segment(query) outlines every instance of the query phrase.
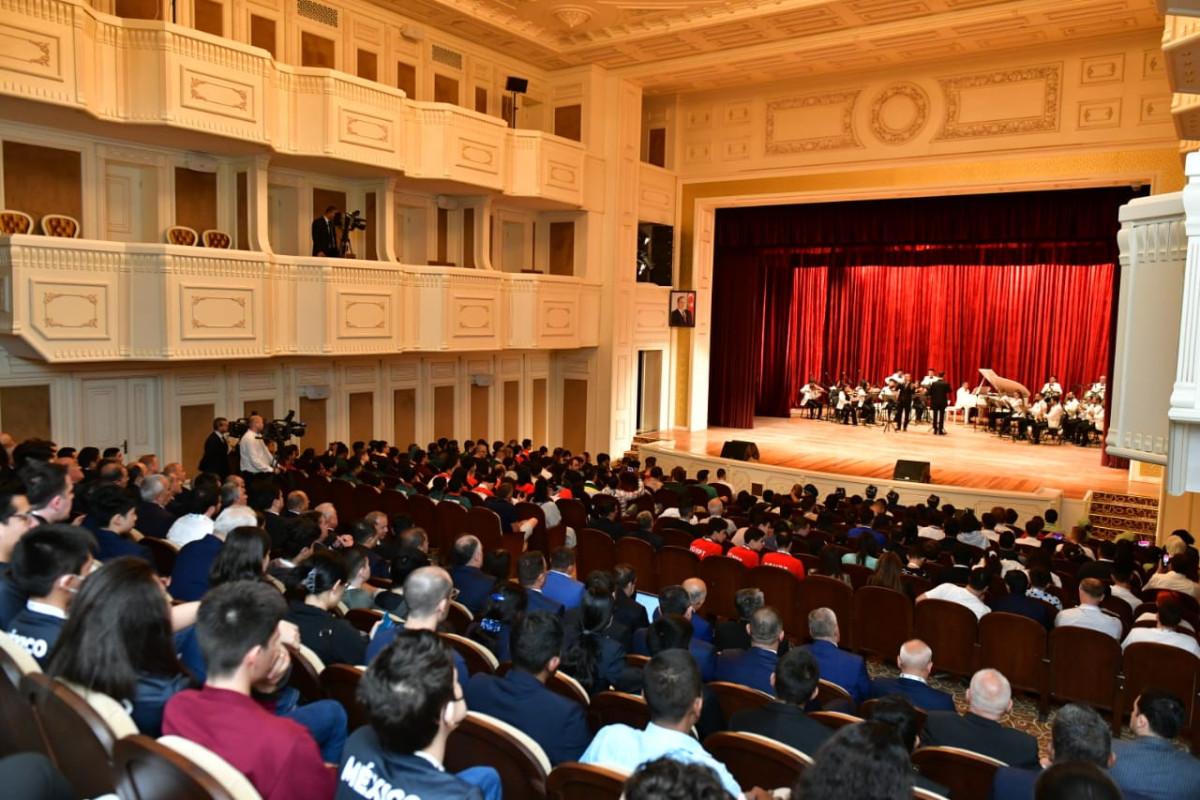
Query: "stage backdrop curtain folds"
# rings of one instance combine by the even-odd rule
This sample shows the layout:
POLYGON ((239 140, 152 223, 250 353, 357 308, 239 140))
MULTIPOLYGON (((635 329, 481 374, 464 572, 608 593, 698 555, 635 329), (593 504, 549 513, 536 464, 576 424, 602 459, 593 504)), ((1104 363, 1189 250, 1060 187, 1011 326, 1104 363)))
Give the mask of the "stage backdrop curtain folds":
POLYGON ((1112 331, 1119 280, 1116 239, 1119 207, 1144 191, 1113 188, 731 209, 718 211, 715 254, 709 423, 721 427, 752 427, 754 416, 787 416, 805 381, 869 380, 875 385, 901 367, 919 379, 929 367, 945 371, 952 385, 980 383, 978 368, 987 367, 1036 391, 1052 373, 1067 390, 1110 372, 1112 331))

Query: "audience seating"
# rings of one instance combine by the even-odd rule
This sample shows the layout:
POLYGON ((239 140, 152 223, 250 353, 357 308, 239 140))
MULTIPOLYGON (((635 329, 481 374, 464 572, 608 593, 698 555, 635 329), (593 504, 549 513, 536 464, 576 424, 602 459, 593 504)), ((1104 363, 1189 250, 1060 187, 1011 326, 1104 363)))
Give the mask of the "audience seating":
POLYGON ((655 564, 655 552, 653 546, 642 540, 626 535, 615 543, 615 552, 617 563, 628 563, 635 569, 639 577, 639 584, 643 590, 657 593, 661 586, 655 564))
POLYGON ((621 723, 643 730, 650 721, 650 712, 644 698, 640 696, 616 691, 604 691, 592 696, 588 711, 588 726, 594 731, 606 725, 621 723))
POLYGON ((578 537, 579 532, 588 526, 588 517, 586 508, 580 500, 569 498, 560 498, 554 501, 558 508, 564 525, 574 528, 578 537))
POLYGON ((766 603, 776 609, 781 616, 785 632, 792 636, 801 637, 807 626, 806 620, 797 612, 797 597, 800 582, 787 570, 771 566, 760 565, 749 570, 745 583, 746 587, 755 587, 762 590, 766 603))
POLYGON ((816 703, 823 709, 835 702, 840 707, 855 710, 856 704, 852 697, 846 689, 825 679, 818 680, 816 703))
POLYGON ((628 653, 625 656, 625 661, 628 666, 638 669, 642 669, 649 661, 651 657, 638 654, 628 653))
MULTIPOLYGON (((660 530, 656 531, 661 538, 664 546, 668 546, 679 547, 685 549, 690 549, 691 542, 700 537, 691 532, 672 527, 665 527, 660 530)), ((669 517, 667 521, 671 521, 669 517)))
POLYGON ((195 246, 200 241, 197 233, 194 229, 183 226, 170 226, 166 232, 166 241, 168 244, 184 246, 195 246))
POLYGON ((928 599, 916 604, 914 618, 914 636, 926 642, 932 649, 938 670, 968 678, 973 674, 975 667, 975 653, 978 636, 978 620, 971 610, 961 605, 947 601, 928 599))
POLYGON ((1200 659, 1185 650, 1163 644, 1144 642, 1129 645, 1123 652, 1121 682, 1114 708, 1112 722, 1114 734, 1119 734, 1121 725, 1132 709, 1132 705, 1144 687, 1153 686, 1172 692, 1182 700, 1185 711, 1185 721, 1181 737, 1190 741, 1193 752, 1200 750, 1200 737, 1197 730, 1197 693, 1200 688, 1200 659))
POLYGON ((572 762, 557 765, 548 775, 546 785, 548 800, 619 800, 623 794, 624 784, 630 773, 608 767, 572 762))
POLYGON ((407 496, 406 505, 406 511, 412 518, 415 526, 424 529, 428 535, 430 547, 437 547, 441 552, 450 553, 454 541, 448 541, 441 535, 441 531, 436 515, 437 504, 421 493, 407 496))
POLYGON ((989 796, 996 771, 1006 764, 995 759, 970 751, 952 747, 920 747, 912 755, 912 762, 922 774, 946 787, 953 798, 985 798, 989 796))
POLYGON ((714 681, 707 684, 708 688, 716 695, 724 717, 727 721, 734 714, 740 711, 761 708, 774 700, 768 693, 736 683, 721 681, 714 681))
POLYGON ((354 608, 346 611, 344 618, 349 622, 358 630, 369 634, 376 624, 378 624, 383 618, 383 610, 376 608, 354 608))
POLYGON ((792 787, 806 768, 812 765, 812 758, 803 752, 764 736, 741 732, 720 732, 710 735, 704 742, 704 747, 718 760, 724 763, 736 781, 745 789, 756 786, 769 789, 780 787, 792 787))
MULTIPOLYGON (((871 710, 878 699, 869 699, 860 704, 858 708, 858 715, 863 719, 870 719, 871 715, 871 710)), ((926 710, 916 707, 915 709, 917 720, 917 727, 918 731, 923 730, 928 713, 926 710)))
POLYGON ((440 502, 434 506, 434 514, 436 521, 437 530, 447 547, 452 547, 453 543, 460 535, 466 531, 467 523, 467 509, 457 502, 440 502))
POLYGON ((798 605, 804 619, 804 635, 808 636, 807 617, 812 610, 823 607, 831 609, 837 618, 841 636, 839 645, 843 649, 853 649, 853 628, 854 594, 851 587, 839 580, 819 575, 811 575, 799 584, 798 605))
POLYGON ((490 766, 499 771, 504 797, 546 800, 546 780, 551 768, 544 750, 530 737, 516 728, 498 719, 476 712, 468 711, 462 723, 451 733, 446 745, 445 766, 448 771, 457 772, 476 766, 490 766))
POLYGON ((1048 638, 1047 685, 1039 704, 1040 713, 1047 714, 1051 701, 1057 703, 1082 702, 1101 709, 1113 709, 1118 683, 1118 676, 1121 670, 1122 655, 1119 643, 1111 637, 1101 632, 1078 627, 1060 627, 1051 631, 1048 638))
POLYGON ((170 736, 158 741, 139 734, 123 738, 115 744, 114 753, 117 791, 122 800, 259 800, 260 796, 248 779, 223 759, 200 745, 178 737, 170 736))
POLYGON ((324 671, 325 666, 321 660, 312 650, 301 644, 298 648, 287 646, 291 656, 292 666, 287 683, 298 691, 302 700, 310 702, 324 698, 324 692, 321 686, 319 675, 324 671))
POLYGON ((0 211, 0 235, 32 234, 34 226, 33 218, 24 212, 8 209, 0 211))
POLYGON ((829 728, 833 729, 837 729, 862 722, 863 718, 855 715, 837 711, 831 711, 821 710, 817 711, 808 712, 808 716, 829 728))
POLYGON ((914 800, 950 800, 946 796, 933 792, 933 791, 914 786, 913 795, 914 800))
POLYGON ((151 556, 156 573, 161 576, 169 576, 173 573, 174 563, 180 548, 178 545, 165 539, 161 539, 145 535, 139 543, 148 550, 151 556))
POLYGON ((206 229, 201 234, 201 242, 203 246, 207 248, 228 249, 231 247, 231 237, 223 231, 212 229, 206 229))
POLYGON ((874 573, 874 569, 857 563, 845 563, 841 566, 843 571, 851 580, 852 588, 855 592, 867 586, 868 582, 874 573))
POLYGON ((590 706, 591 699, 587 691, 575 678, 557 670, 547 682, 546 686, 552 691, 583 706, 585 710, 590 706))
POLYGON ((1127 602, 1110 594, 1102 601, 1101 606, 1103 609, 1120 618, 1122 623, 1122 640, 1126 637, 1133 626, 1134 617, 1133 610, 1127 602))
MULTIPOLYGON (((596 570, 612 571, 617 563, 615 541, 606 533, 595 528, 576 528, 577 541, 575 554, 576 558, 577 573, 583 577, 596 570)), ((639 573, 637 579, 640 585, 646 577, 639 573)))
POLYGON ((90 798, 114 792, 115 786, 112 762, 115 743, 123 736, 137 734, 136 726, 115 700, 94 692, 88 700, 70 688, 39 673, 29 673, 22 678, 22 693, 33 700, 55 763, 70 783, 77 796, 90 798))
POLYGON ((882 587, 865 586, 854 593, 855 642, 859 652, 886 661, 894 659, 904 642, 908 640, 913 627, 913 603, 900 592, 882 587))
POLYGON ((470 675, 480 672, 495 675, 499 664, 495 655, 486 646, 458 634, 452 633, 440 633, 439 635, 465 660, 470 675))
POLYGON ((369 717, 357 700, 356 693, 364 671, 364 667, 341 664, 333 664, 326 667, 320 674, 320 684, 325 696, 338 702, 344 709, 347 715, 349 731, 353 731, 362 726, 369 724, 369 717))
POLYGON ((706 611, 728 619, 737 619, 739 615, 734 603, 736 591, 745 587, 748 575, 748 571, 743 563, 736 558, 714 555, 700 561, 699 577, 705 581, 708 591, 706 603, 706 611))
POLYGON ((49 214, 42 217, 40 225, 44 235, 49 237, 70 238, 81 238, 81 226, 75 218, 59 214, 49 214))
MULTIPOLYGON (((657 589, 675 585, 680 585, 688 578, 701 576, 701 562, 698 556, 686 547, 664 546, 655 557, 655 564, 657 575, 657 589)), ((712 597, 711 585, 708 596, 712 597)))
POLYGON ((977 652, 977 666, 995 668, 1007 677, 1014 691, 1023 691, 1039 697, 1044 693, 1047 676, 1045 660, 1047 653, 1047 634, 1043 625, 1025 616, 999 612, 991 612, 978 621, 979 646, 977 652))
POLYGON ((0 718, 5 721, 0 727, 0 758, 14 753, 32 751, 50 755, 39 718, 27 695, 21 691, 21 682, 24 675, 41 673, 41 668, 34 659, 7 634, 0 632, 0 718))
POLYGON ((457 601, 452 600, 449 605, 446 623, 452 631, 460 635, 465 635, 466 631, 473 619, 473 614, 468 608, 457 601))

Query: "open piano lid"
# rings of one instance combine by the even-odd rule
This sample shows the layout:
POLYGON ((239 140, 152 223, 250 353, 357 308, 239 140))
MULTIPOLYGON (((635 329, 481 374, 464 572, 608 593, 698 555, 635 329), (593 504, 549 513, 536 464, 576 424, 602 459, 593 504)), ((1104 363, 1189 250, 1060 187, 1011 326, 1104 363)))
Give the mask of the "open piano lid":
POLYGON ((984 379, 993 386, 996 390, 1009 394, 1018 394, 1023 398, 1028 399, 1030 395, 1029 390, 1024 386, 1018 382, 998 376, 993 370, 981 368, 979 370, 984 379))

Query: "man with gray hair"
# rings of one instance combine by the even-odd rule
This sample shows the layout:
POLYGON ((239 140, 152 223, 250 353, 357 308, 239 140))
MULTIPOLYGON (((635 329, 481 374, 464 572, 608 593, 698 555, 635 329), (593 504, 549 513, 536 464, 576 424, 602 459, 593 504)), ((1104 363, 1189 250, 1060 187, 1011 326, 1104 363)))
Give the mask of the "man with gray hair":
POLYGON ((183 547, 176 558, 170 588, 171 597, 183 601, 200 600, 209 589, 209 572, 229 533, 238 527, 258 527, 258 518, 253 510, 244 505, 225 508, 215 519, 212 533, 183 547))
POLYGON ((707 584, 699 578, 687 578, 682 585, 688 595, 689 603, 693 612, 691 619, 694 631, 693 638, 712 644, 714 637, 713 626, 701 616, 701 609, 707 597, 707 584))
POLYGON ((933 712, 928 715, 922 744, 951 746, 969 750, 1000 760, 1013 767, 1033 769, 1038 766, 1038 744, 1036 738, 1027 733, 1002 726, 999 721, 1011 710, 1011 688, 1007 679, 996 669, 984 669, 974 673, 966 696, 969 710, 963 717, 952 711, 933 712))
MULTIPOLYGON (((1054 719, 1049 753, 1051 764, 1082 763, 1094 765, 1102 770, 1108 770, 1114 763, 1110 728, 1094 709, 1078 704, 1068 704, 1060 709, 1054 719)), ((991 797, 1009 800, 1033 800, 1035 793, 1035 784, 1042 770, 1011 767, 1002 767, 995 773, 991 797)))
POLYGON ((153 474, 146 477, 139 488, 140 500, 137 506, 137 531, 143 535, 161 539, 165 539, 177 516, 166 509, 173 496, 173 480, 164 474, 153 474))
POLYGON ((837 618, 833 611, 825 606, 809 612, 808 627, 814 642, 804 648, 811 652, 818 663, 822 679, 834 683, 847 691, 858 705, 869 698, 871 686, 864 659, 860 656, 839 649, 840 631, 837 618))
POLYGON ((772 680, 778 661, 778 649, 784 634, 782 620, 777 611, 769 606, 762 606, 751 615, 747 628, 751 641, 751 648, 727 650, 719 655, 715 679, 734 683, 757 689, 773 696, 776 692, 772 680))
POLYGON ((719 519, 725 522, 730 537, 736 532, 737 528, 736 524, 731 520, 723 516, 725 508, 723 501, 717 497, 709 500, 706 507, 708 512, 707 520, 719 519))
MULTIPOLYGON (((403 623, 399 623, 389 614, 375 630, 374 637, 368 645, 365 655, 365 661, 368 665, 402 630, 426 630, 437 632, 439 625, 446 619, 452 596, 453 587, 450 575, 441 567, 427 566, 416 569, 405 579, 403 588, 408 611, 407 617, 403 623)), ((463 685, 470 679, 464 658, 452 649, 455 666, 459 680, 463 685)))
POLYGON ((881 677, 874 680, 871 687, 871 697, 880 698, 894 694, 900 694, 909 698, 915 706, 928 712, 935 711, 955 711, 953 699, 949 693, 934 688, 928 685, 927 681, 933 670, 932 650, 926 643, 918 639, 906 641, 902 646, 896 661, 901 673, 898 678, 881 677))

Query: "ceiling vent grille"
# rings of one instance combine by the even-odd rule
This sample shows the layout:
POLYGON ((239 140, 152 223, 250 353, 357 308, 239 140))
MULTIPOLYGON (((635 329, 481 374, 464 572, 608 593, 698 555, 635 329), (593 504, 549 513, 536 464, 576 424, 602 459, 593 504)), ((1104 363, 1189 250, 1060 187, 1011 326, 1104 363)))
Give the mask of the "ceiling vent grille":
POLYGON ((301 16, 334 28, 339 27, 339 13, 337 9, 312 0, 297 0, 297 13, 301 16))
POLYGON ((437 45, 432 45, 432 60, 461 71, 462 70, 463 58, 462 54, 437 45))

